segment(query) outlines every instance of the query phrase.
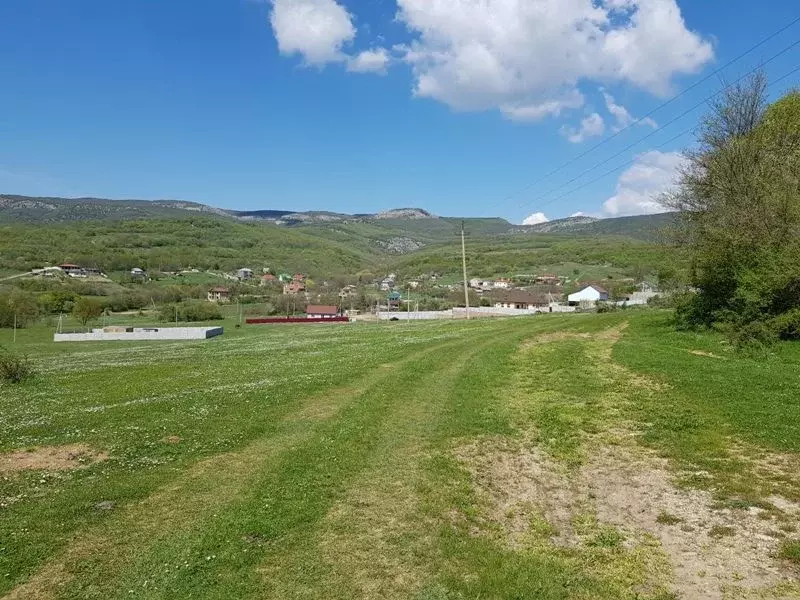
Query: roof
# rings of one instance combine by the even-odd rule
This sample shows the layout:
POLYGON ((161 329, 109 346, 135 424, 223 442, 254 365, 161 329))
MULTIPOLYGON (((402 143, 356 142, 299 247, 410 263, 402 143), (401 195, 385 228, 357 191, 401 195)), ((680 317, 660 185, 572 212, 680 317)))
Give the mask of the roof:
POLYGON ((221 287, 213 287, 215 288, 211 288, 210 292, 219 293, 230 293, 230 292, 229 288, 221 287))
POLYGON ((596 284, 590 284, 581 289, 586 289, 590 287, 602 294, 609 294, 608 290, 596 284))
POLYGON ((334 316, 339 314, 339 310, 337 306, 329 305, 308 305, 306 308, 306 314, 334 315, 334 316))
POLYGON ((549 298, 547 294, 538 294, 529 292, 522 290, 509 290, 509 291, 496 295, 496 301, 511 303, 525 303, 539 305, 544 305, 549 304, 549 298))
POLYGON ((65 263, 58 266, 61 268, 74 268, 76 269, 81 268, 80 266, 75 264, 69 263, 65 263))

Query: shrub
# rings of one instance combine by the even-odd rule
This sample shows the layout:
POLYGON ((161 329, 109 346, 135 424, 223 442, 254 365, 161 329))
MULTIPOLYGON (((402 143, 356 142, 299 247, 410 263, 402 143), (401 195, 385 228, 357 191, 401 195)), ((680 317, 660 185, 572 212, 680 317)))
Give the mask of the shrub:
POLYGON ((179 304, 169 305, 162 307, 159 313, 159 319, 164 322, 173 322, 177 319, 180 322, 198 322, 219 320, 224 319, 220 307, 216 304, 208 302, 193 301, 179 304))
POLYGON ((778 336, 774 328, 762 321, 753 321, 745 324, 732 324, 727 329, 728 337, 731 343, 737 351, 747 355, 757 356, 765 354, 769 349, 773 347, 778 340, 778 336))
POLYGON ((598 303, 597 308, 597 313, 612 313, 618 311, 618 306, 613 302, 611 303, 598 303))
POLYGON ((0 348, 0 380, 12 383, 20 383, 30 378, 36 373, 32 363, 27 357, 18 355, 6 350, 0 348))
POLYGON ((795 308, 773 319, 771 323, 772 327, 780 339, 785 340, 800 340, 800 309, 795 308))

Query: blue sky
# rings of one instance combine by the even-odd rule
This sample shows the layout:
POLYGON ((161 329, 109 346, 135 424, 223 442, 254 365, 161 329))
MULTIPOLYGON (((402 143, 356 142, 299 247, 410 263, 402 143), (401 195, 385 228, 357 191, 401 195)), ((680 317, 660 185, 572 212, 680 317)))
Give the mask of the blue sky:
MULTIPOLYGON (((663 144, 695 123, 700 109, 669 126, 662 126, 719 88, 715 77, 668 106, 544 181, 542 177, 752 46, 799 15, 796 0, 702 0, 487 0, 479 4, 471 0, 138 0, 132 3, 103 0, 4 0, 0 5, 0 193, 192 200, 228 208, 370 212, 400 206, 420 206, 441 215, 502 216, 516 222, 540 211, 552 219, 580 212, 610 216, 657 211, 656 194, 668 186, 681 158, 674 153, 691 142, 691 135, 663 144), (573 184, 550 191, 652 132, 650 138, 573 184), (570 190, 621 164, 626 167, 571 194, 570 190)), ((800 23, 725 70, 731 81, 800 38, 800 23)), ((800 65, 799 45, 766 66, 774 80, 800 65)), ((770 88, 775 95, 798 83, 797 73, 770 88)))

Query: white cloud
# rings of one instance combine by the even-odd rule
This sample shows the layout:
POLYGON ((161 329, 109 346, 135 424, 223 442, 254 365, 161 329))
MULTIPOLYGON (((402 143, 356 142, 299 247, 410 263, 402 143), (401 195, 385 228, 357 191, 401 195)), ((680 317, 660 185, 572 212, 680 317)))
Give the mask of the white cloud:
POLYGON ((537 212, 532 214, 525 219, 522 224, 525 225, 536 225, 549 222, 549 220, 543 212, 537 212))
POLYGON ((639 125, 651 126, 654 130, 658 128, 658 124, 652 119, 648 117, 641 119, 637 119, 631 115, 629 111, 624 106, 617 104, 614 98, 606 90, 602 91, 604 97, 607 109, 611 115, 615 117, 616 122, 615 131, 619 131, 629 126, 635 122, 639 125))
POLYGON ((281 53, 287 55, 300 54, 308 65, 322 66, 327 63, 344 61, 348 58, 342 53, 342 47, 354 39, 356 32, 350 13, 334 0, 274 0, 270 20, 281 53))
POLYGON ((373 50, 367 50, 349 59, 347 67, 348 71, 359 73, 374 73, 385 74, 390 61, 389 52, 382 48, 378 48, 373 50))
POLYGON ((507 118, 517 121, 537 121, 549 116, 559 116, 564 110, 578 108, 584 105, 585 99, 583 95, 577 90, 570 90, 561 97, 537 104, 536 103, 520 104, 515 105, 511 104, 501 106, 500 109, 507 118))
POLYGON ((601 116, 597 113, 593 113, 582 120, 580 128, 578 130, 568 127, 563 127, 561 131, 564 136, 572 143, 581 143, 588 138, 602 135, 605 130, 605 123, 601 116))
POLYGON ((586 216, 586 214, 580 211, 576 211, 578 212, 573 213, 570 215, 569 216, 570 218, 581 217, 586 216))
POLYGON ((676 0, 398 0, 398 17, 416 38, 403 49, 404 60, 413 68, 416 96, 433 98, 461 110, 482 110, 499 107, 507 117, 531 120, 558 114, 564 108, 559 102, 565 92, 577 98, 577 84, 584 81, 628 83, 655 94, 667 94, 675 74, 695 73, 713 58, 712 45, 686 28, 676 0))
POLYGON ((658 151, 650 151, 637 156, 633 165, 620 175, 615 195, 603 202, 602 211, 605 216, 613 217, 664 212, 669 209, 658 202, 663 194, 671 190, 677 182, 677 177, 681 168, 685 163, 685 158, 678 152, 663 153, 658 151))

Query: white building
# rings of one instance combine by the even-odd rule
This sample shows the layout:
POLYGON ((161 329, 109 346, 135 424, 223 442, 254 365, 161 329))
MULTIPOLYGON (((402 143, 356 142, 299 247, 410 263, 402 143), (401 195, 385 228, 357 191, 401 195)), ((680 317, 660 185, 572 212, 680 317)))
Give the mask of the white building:
POLYGON ((609 298, 609 292, 600 286, 592 285, 568 296, 568 301, 570 304, 591 303, 595 303, 599 301, 607 301, 609 298))
POLYGON ((510 280, 502 278, 494 281, 493 285, 494 289, 510 289, 512 284, 510 280))
POLYGON ((242 268, 237 271, 237 277, 241 280, 248 280, 252 279, 253 275, 253 271, 248 268, 242 268))

